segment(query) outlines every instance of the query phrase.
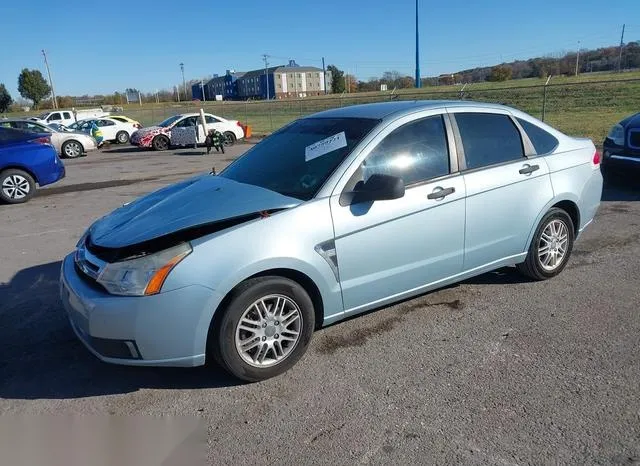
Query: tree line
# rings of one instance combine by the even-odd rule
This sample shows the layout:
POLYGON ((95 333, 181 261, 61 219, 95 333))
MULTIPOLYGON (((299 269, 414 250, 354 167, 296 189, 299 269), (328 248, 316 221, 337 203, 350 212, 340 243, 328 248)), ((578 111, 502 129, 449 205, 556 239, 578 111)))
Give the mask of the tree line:
MULTIPOLYGON (((580 56, 573 52, 557 56, 541 57, 464 70, 454 73, 422 78, 422 86, 447 85, 488 81, 498 82, 513 79, 567 75, 575 74, 577 60, 579 73, 591 72, 614 71, 619 68, 624 69, 640 68, 640 41, 633 41, 623 45, 622 52, 618 46, 605 47, 593 50, 580 50, 580 56)), ((389 89, 413 88, 415 84, 414 78, 395 71, 386 71, 379 77, 373 77, 365 81, 359 80, 353 75, 346 74, 335 65, 329 65, 327 69, 332 75, 331 85, 333 93, 379 91, 384 84, 389 89)), ((23 98, 32 101, 34 108, 52 108, 51 89, 40 70, 31 70, 24 68, 18 76, 18 91, 23 98)), ((101 104, 121 105, 127 103, 126 97, 127 93, 138 93, 138 89, 130 88, 122 92, 104 95, 74 97, 70 96, 57 96, 56 100, 59 108, 79 106, 78 102, 95 102, 101 104)), ((173 90, 162 90, 155 92, 139 92, 143 103, 184 101, 192 100, 192 85, 202 80, 191 80, 186 83, 186 89, 181 85, 174 86, 173 90)), ((14 101, 3 83, 0 83, 0 114, 11 108, 14 101)), ((203 78, 205 83, 210 78, 203 78)))

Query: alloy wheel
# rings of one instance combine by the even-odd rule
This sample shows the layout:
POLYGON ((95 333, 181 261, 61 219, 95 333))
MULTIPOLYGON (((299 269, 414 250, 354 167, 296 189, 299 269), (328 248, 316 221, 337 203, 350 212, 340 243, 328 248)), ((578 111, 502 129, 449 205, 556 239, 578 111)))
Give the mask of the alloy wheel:
POLYGON ((558 219, 554 219, 545 227, 541 235, 538 247, 538 258, 543 269, 550 272, 558 268, 565 259, 567 251, 569 236, 567 225, 562 221, 558 219))
POLYGON ((262 368, 279 364, 292 353, 299 341, 303 326, 302 314, 298 305, 289 297, 274 294, 263 297, 251 304, 242 315, 236 328, 235 335, 235 345, 239 355, 249 365, 262 368))
POLYGON ((25 198, 30 192, 30 187, 29 183, 27 179, 20 175, 15 174, 7 177, 3 180, 2 185, 2 189, 4 193, 8 198, 17 200, 25 198))

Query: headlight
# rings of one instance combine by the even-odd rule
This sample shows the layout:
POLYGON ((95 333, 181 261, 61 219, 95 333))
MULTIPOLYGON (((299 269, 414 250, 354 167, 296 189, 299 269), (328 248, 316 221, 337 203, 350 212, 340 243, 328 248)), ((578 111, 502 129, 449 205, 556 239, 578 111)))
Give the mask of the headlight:
POLYGON ((81 247, 85 242, 89 234, 89 232, 90 228, 87 228, 81 237, 78 241, 76 245, 76 249, 81 247))
POLYGON ((611 129, 607 137, 613 141, 615 145, 624 145, 624 129, 622 125, 618 124, 615 124, 611 129))
POLYGON ((183 243, 169 249, 142 257, 124 261, 107 264, 97 279, 98 283, 105 287, 109 293, 116 295, 137 296, 147 296, 159 293, 167 277, 173 268, 188 255, 193 251, 189 243, 183 243))

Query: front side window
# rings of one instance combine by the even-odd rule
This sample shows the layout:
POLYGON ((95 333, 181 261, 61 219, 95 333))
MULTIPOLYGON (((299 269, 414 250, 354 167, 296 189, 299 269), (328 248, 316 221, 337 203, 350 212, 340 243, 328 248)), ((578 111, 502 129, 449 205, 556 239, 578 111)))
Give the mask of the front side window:
POLYGON ((557 139, 552 135, 538 126, 522 119, 518 118, 518 121, 531 141, 538 155, 551 153, 557 147, 559 143, 557 139))
POLYGON ((47 121, 58 121, 62 119, 60 114, 58 113, 52 113, 49 117, 47 121))
POLYGON ((196 123, 197 118, 195 117, 188 117, 176 124, 176 128, 177 127, 183 128, 196 126, 197 122, 196 123))
POLYGON ((363 181, 367 180, 372 174, 386 174, 401 178, 406 186, 449 174, 450 170, 448 146, 445 126, 441 115, 437 115, 418 120, 404 125, 396 129, 375 147, 362 164, 363 181))
POLYGON ((364 118, 304 118, 291 123, 263 140, 226 168, 219 176, 271 190, 284 195, 306 200, 312 199, 322 185, 353 149, 379 122, 380 120, 364 118))
POLYGON ((515 161, 524 158, 524 151, 519 131, 508 115, 485 113, 454 113, 460 133, 466 161, 467 169, 474 169, 511 161, 515 161))

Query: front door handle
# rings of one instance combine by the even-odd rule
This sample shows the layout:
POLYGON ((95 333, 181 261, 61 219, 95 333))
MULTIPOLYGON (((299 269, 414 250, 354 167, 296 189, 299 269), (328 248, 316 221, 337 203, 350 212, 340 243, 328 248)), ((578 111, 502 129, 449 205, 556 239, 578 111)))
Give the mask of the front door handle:
POLYGON ((442 199, 447 196, 454 193, 456 188, 452 187, 451 187, 443 189, 443 188, 438 187, 434 189, 432 193, 428 194, 427 198, 430 199, 442 199))
POLYGON ((530 165, 526 164, 524 167, 519 170, 519 173, 522 174, 527 174, 527 175, 532 173, 540 168, 539 165, 530 165))

